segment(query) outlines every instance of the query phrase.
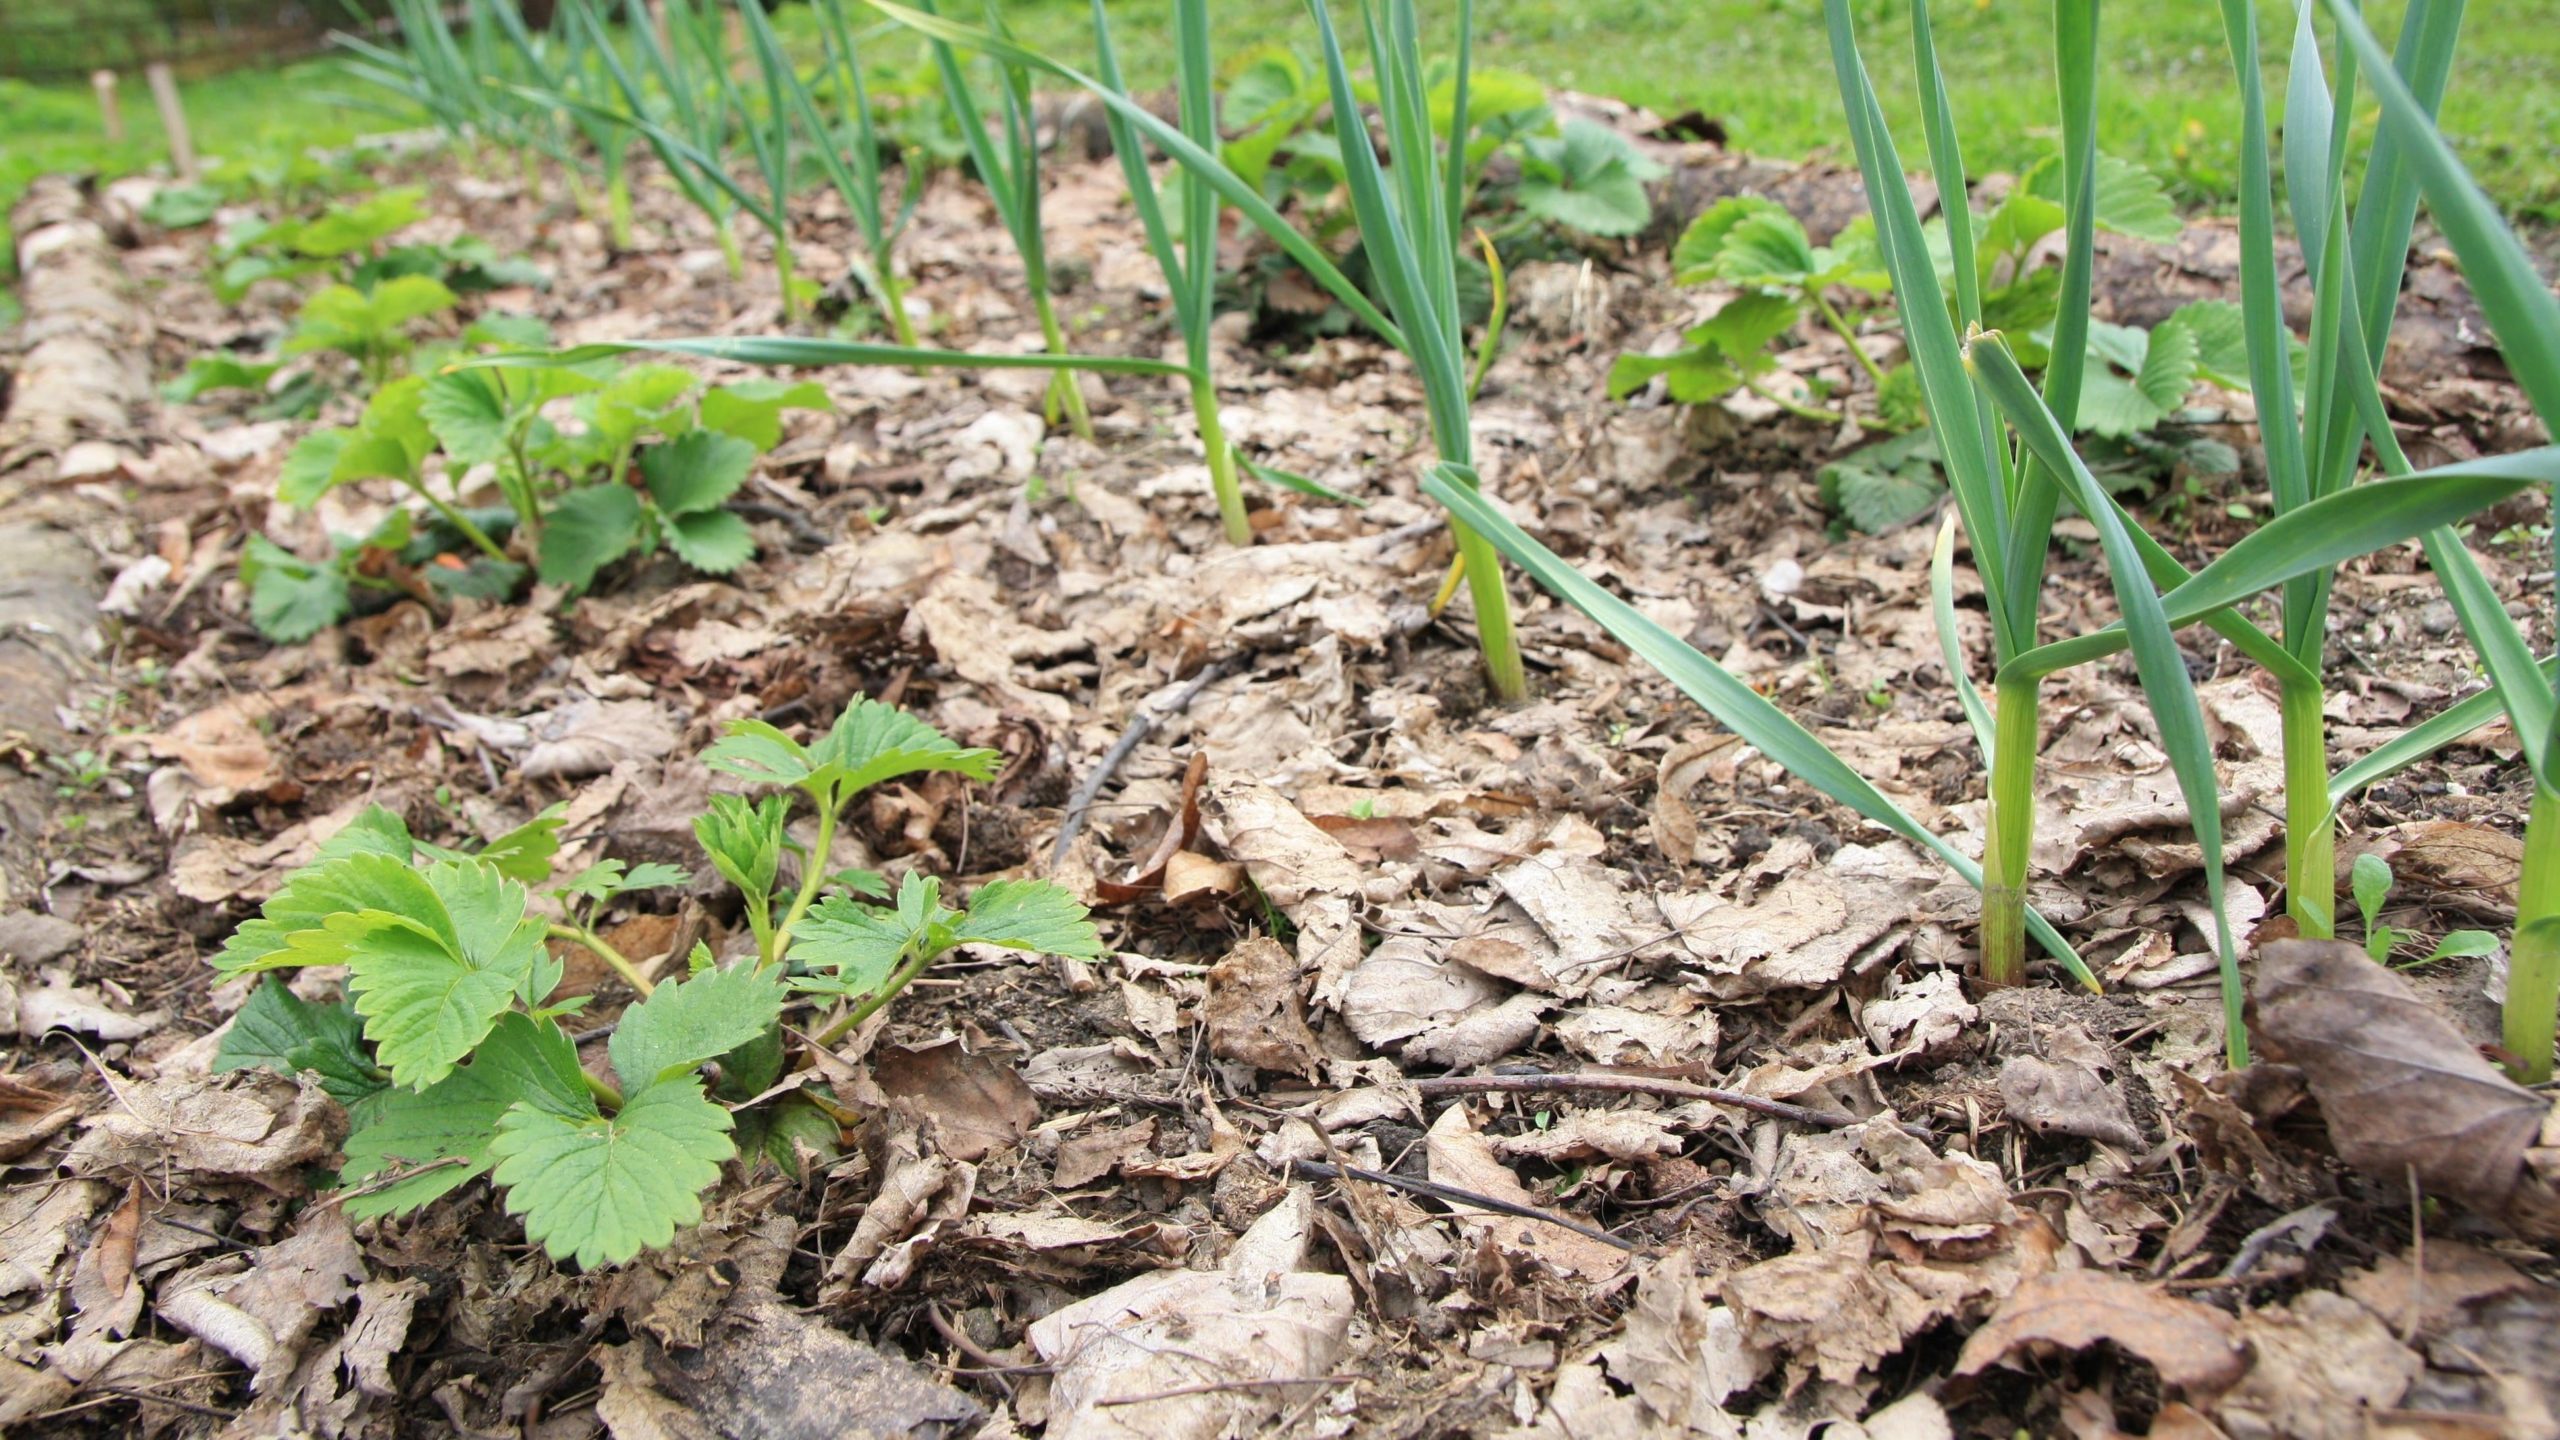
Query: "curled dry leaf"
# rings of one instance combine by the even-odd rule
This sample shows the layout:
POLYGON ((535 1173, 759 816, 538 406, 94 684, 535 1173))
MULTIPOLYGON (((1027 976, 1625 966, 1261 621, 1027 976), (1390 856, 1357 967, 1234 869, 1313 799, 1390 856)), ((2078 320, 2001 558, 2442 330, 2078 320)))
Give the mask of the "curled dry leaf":
POLYGON ((1255 1433, 1292 1402, 1319 1393, 1347 1335, 1353 1311, 1352 1287, 1346 1277, 1307 1269, 1316 1209, 1310 1191, 1296 1186, 1241 1237, 1220 1271, 1175 1270, 1150 1273, 1054 1312, 1030 1326, 1028 1339, 1041 1358, 1054 1366, 1047 1440, 1215 1440, 1222 1435, 1255 1433), (1298 1388, 1287 1381, 1318 1381, 1298 1388))
POLYGON ((1275 940, 1258 936, 1242 941, 1210 972, 1205 1014, 1210 1047, 1214 1055, 1267 1070, 1297 1074, 1312 1080, 1319 1076, 1321 1059, 1314 1036, 1306 1024, 1297 958, 1275 940))
POLYGON ((2377 1433, 2372 1412, 2395 1407, 2425 1368, 2420 1356, 2398 1341, 2378 1317, 2357 1302, 2330 1291, 2313 1290, 2296 1297, 2289 1305, 2249 1313, 2239 1322, 2238 1335, 2256 1357, 2245 1379, 2213 1408, 2214 1418, 2234 1440, 2363 1440, 2377 1433))
POLYGON ((2021 1285, 1981 1329, 1968 1338, 1957 1364, 1957 1374, 1973 1375, 2031 1345, 2052 1345, 2076 1351, 2105 1340, 2153 1365, 2166 1384, 2193 1395, 2218 1394, 2238 1382, 2249 1367, 2249 1355, 2232 1320, 2220 1312, 2099 1271, 2053 1271, 2021 1285))
POLYGON ((2388 1184, 2413 1176, 2426 1194, 2445 1197, 2530 1237, 2560 1237, 2560 1197, 2532 1162, 2551 1106, 2508 1079, 2478 1055, 2455 1027, 2417 995, 2406 981, 2346 942, 2290 940, 2260 947, 2257 987, 2258 1029, 2270 1057, 2297 1065, 2320 1107, 2341 1160, 2388 1184))
MULTIPOLYGON (((1465 1105, 1451 1105, 1433 1125, 1425 1142, 1429 1176, 1436 1183, 1520 1205, 1538 1207, 1541 1203, 1500 1159, 1474 1124, 1465 1105)), ((1557 1271, 1596 1279, 1616 1273, 1627 1260, 1623 1252, 1556 1224, 1493 1214, 1458 1206, 1457 1213, 1468 1230, 1487 1235, 1506 1250, 1526 1258, 1536 1258, 1557 1271)))
POLYGON ((874 1079, 893 1106, 918 1118, 935 1147, 956 1161, 974 1162, 1015 1144, 1039 1122, 1040 1106, 1032 1090, 1012 1068, 987 1052, 968 1053, 956 1039, 917 1048, 889 1047, 877 1052, 873 1061, 874 1079))
POLYGON ((79 1174, 134 1173, 158 1176, 172 1169, 195 1172, 199 1178, 251 1178, 281 1191, 300 1188, 299 1170, 333 1156, 346 1132, 346 1113, 315 1085, 298 1085, 258 1072, 240 1071, 213 1078, 118 1084, 115 1103, 93 1115, 62 1163, 79 1174))
POLYGON ((2141 1141, 2121 1092, 2087 1065, 2020 1054, 2005 1062, 1998 1080, 1999 1090, 2008 1116, 2038 1133, 2078 1136, 2128 1150, 2140 1147, 2141 1141))

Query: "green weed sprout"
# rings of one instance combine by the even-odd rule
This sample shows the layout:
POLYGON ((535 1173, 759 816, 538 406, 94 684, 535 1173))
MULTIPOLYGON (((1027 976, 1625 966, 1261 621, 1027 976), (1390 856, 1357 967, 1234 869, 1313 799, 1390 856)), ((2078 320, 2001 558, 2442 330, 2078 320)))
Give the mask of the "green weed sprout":
MULTIPOLYGON (((2351 891, 2364 926, 2367 956, 2379 964, 2393 964, 2392 955, 2401 945, 2422 938, 2384 923, 2381 916, 2396 879, 2388 862, 2372 852, 2357 856, 2351 868, 2351 891)), ((2421 958, 2400 963, 2406 968, 2421 968, 2448 959, 2493 954, 2498 946, 2495 936, 2483 930, 2465 929, 2448 932, 2421 958)))
POLYGON ((768 1096, 785 1060, 779 1023, 791 993, 783 955, 805 970, 797 988, 855 1001, 829 1039, 877 1011, 938 956, 963 943, 1098 957, 1102 948, 1084 909, 1050 882, 990 882, 957 909, 943 905, 937 881, 909 875, 892 907, 863 907, 822 887, 885 894, 876 876, 823 873, 835 815, 866 785, 921 771, 991 774, 994 752, 965 749, 890 706, 859 699, 818 742, 804 746, 766 725, 740 724, 705 757, 718 769, 807 795, 820 804, 820 834, 780 925, 770 923, 788 808, 785 797, 717 797, 696 829, 716 869, 744 893, 759 952, 725 969, 698 945, 681 980, 654 980, 596 932, 597 909, 620 896, 689 879, 677 866, 600 861, 544 893, 558 920, 533 905, 559 851, 560 806, 472 853, 419 843, 396 814, 378 807, 361 814, 233 935, 212 963, 226 979, 315 966, 344 969, 344 1000, 312 1003, 272 980, 259 986, 225 1033, 213 1067, 308 1075, 351 1112, 341 1177, 347 1214, 358 1218, 409 1213, 485 1173, 536 1244, 587 1269, 626 1261, 701 1218, 702 1198, 741 1143, 791 1165, 795 1140, 831 1150, 837 1131, 806 1095, 768 1096), (624 1009, 607 1046, 614 1082, 585 1070, 562 1020, 581 1011, 587 998, 558 995, 565 971, 550 943, 581 945, 625 979, 639 999, 624 1009))
MULTIPOLYGON (((1037 141, 1031 109, 1030 67, 994 49, 1003 127, 1002 145, 991 135, 961 63, 949 40, 927 31, 946 102, 957 121, 972 165, 987 189, 1023 263, 1026 284, 1049 354, 1068 353, 1055 311, 1041 218, 1041 183, 1037 141)), ((1046 407, 1052 424, 1063 410, 1076 434, 1089 440, 1093 434, 1089 412, 1072 373, 1061 370, 1053 379, 1046 407)), ((991 5, 987 12, 991 37, 1009 43, 1000 12, 991 5)), ((933 0, 921 0, 926 14, 933 15, 933 0)))
MULTIPOLYGON (((1411 0, 1385 0, 1386 17, 1364 2, 1363 11, 1394 168, 1381 167, 1371 145, 1344 145, 1343 160, 1367 254, 1394 317, 1373 304, 1327 253, 1278 213, 1258 188, 1176 126, 1155 117, 1118 87, 994 34, 885 0, 869 0, 875 9, 945 45, 965 45, 1091 91, 1113 115, 1174 161, 1189 179, 1208 186, 1266 234, 1357 319, 1412 360, 1423 382, 1438 459, 1432 470, 1471 492, 1475 488, 1470 425, 1471 372, 1462 336, 1456 281, 1464 192, 1464 165, 1445 161, 1431 122, 1430 78, 1423 67, 1411 0)), ((1475 610, 1480 647, 1493 691, 1504 700, 1523 698, 1527 688, 1498 553, 1470 523, 1453 517, 1452 532, 1475 610)), ((1334 113, 1347 118, 1363 113, 1341 44, 1322 0, 1309 0, 1319 28, 1334 113)), ((1463 154, 1466 143, 1473 5, 1462 0, 1451 92, 1450 154, 1463 154)))

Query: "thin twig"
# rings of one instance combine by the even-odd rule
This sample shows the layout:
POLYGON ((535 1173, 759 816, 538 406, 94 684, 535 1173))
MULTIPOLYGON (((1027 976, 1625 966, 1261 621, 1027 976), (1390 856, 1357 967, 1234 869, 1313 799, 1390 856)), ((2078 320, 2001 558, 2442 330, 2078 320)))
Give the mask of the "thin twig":
POLYGON ((1422 1096, 1477 1093, 1535 1093, 1573 1091, 1644 1094, 1708 1102, 1824 1128, 1841 1128, 1861 1123, 1857 1117, 1813 1109, 1742 1092, 1706 1087, 1675 1079, 1600 1073, 1426 1077, 1408 1081, 1422 1096))
POLYGON ((1185 710, 1207 686, 1237 671, 1249 657, 1241 653, 1220 659, 1203 668, 1160 706, 1140 709, 1132 718, 1128 728, 1072 793, 1050 858, 1052 870, 1063 863, 1101 790, 1128 756, 1158 728, 1162 721, 1185 710))
POLYGON ((1461 1205, 1557 1226, 1629 1253, 1643 1253, 1643 1247, 1608 1232, 1537 1208, 1429 1181, 1355 1167, 1303 1160, 1291 1161, 1292 1172, 1307 1178, 1337 1180, 1348 1178, 1385 1185, 1453 1205, 1461 1205))
POLYGON ((1356 1383, 1360 1377, 1349 1375, 1327 1375, 1301 1378, 1244 1378, 1180 1386, 1139 1395, 1111 1397, 1096 1402, 1097 1408, 1130 1405, 1160 1400, 1241 1390, 1267 1389, 1311 1385, 1356 1383))

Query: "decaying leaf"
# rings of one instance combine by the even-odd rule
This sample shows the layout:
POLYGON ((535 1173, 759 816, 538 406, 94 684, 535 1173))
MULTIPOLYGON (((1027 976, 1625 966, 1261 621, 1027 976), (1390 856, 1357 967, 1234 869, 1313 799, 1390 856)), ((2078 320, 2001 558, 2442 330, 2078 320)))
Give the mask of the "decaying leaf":
POLYGON ((286 1191, 300 1187, 299 1169, 333 1157, 346 1132, 346 1114, 316 1085, 288 1082, 259 1071, 239 1071, 212 1078, 120 1083, 115 1103, 92 1115, 62 1163, 79 1174, 137 1173, 158 1174, 171 1167, 207 1176, 255 1180, 286 1191))
POLYGON ((2250 1312, 2237 1323, 2235 1339, 2255 1357, 2244 1379, 2212 1409, 2213 1417, 2233 1440, 2363 1440, 2372 1434, 2372 1411, 2395 1407, 2424 1367, 2419 1356, 2397 1340, 2383 1323, 2361 1304, 2333 1292, 2313 1290, 2284 1306, 2250 1312))
POLYGON ((1997 1083, 2008 1116, 2038 1133, 2078 1136, 2127 1150, 2140 1146, 2141 1136, 2133 1126, 2124 1096, 2089 1066, 2066 1060, 2050 1060, 2036 1055, 2016 1055, 2005 1061, 1997 1083))
POLYGON ((2298 1065, 2322 1112, 2341 1160, 2385 1183, 2404 1183, 2412 1173, 2427 1195, 2444 1197, 2530 1236, 2560 1236, 2560 1203, 2549 1181, 2529 1162, 2551 1111, 2548 1102, 2512 1082, 2477 1054, 2456 1029, 2397 975, 2346 942, 2289 940, 2260 946, 2255 994, 2261 1034, 2269 1057, 2298 1065))
POLYGON ((955 1039, 918 1048, 888 1047, 874 1053, 873 1071, 876 1082, 892 1104, 916 1116, 924 1125, 928 1140, 955 1161, 974 1162, 1017 1143, 1040 1120, 1038 1099, 1011 1066, 987 1052, 970 1053, 955 1039))
POLYGON ((1051 1313, 1029 1327, 1030 1344, 1053 1367, 1048 1440, 1215 1440, 1224 1435, 1253 1433, 1271 1416, 1323 1389, 1352 1319, 1353 1297, 1348 1279, 1307 1269, 1316 1210, 1311 1191, 1297 1186, 1242 1235, 1219 1271, 1177 1270, 1151 1273, 1051 1313), (1311 1381, 1304 1389, 1269 1382, 1311 1381))
POLYGON ((1276 941, 1256 935, 1238 944, 1210 971, 1205 1017, 1212 1054, 1263 1069, 1317 1078, 1322 1064, 1316 1040, 1307 1025, 1300 993, 1298 959, 1276 941))
POLYGON ((2237 1382, 2249 1366, 2249 1354, 2232 1320, 2221 1312, 2125 1279, 2092 1270, 2053 1271, 2022 1284, 1966 1343, 1956 1368, 1959 1374, 1974 1374, 2029 1347, 2044 1344, 2077 1351, 2104 1340, 2151 1364, 2167 1384, 2191 1396, 2219 1394, 2237 1382))
MULTIPOLYGON (((1426 1150, 1430 1178, 1436 1183, 1533 1208, 1540 1202, 1496 1154, 1463 1105, 1451 1105, 1441 1113, 1428 1134, 1426 1150)), ((1558 1225, 1458 1207, 1463 1225, 1472 1233, 1488 1236, 1505 1250, 1523 1258, 1535 1258, 1560 1273, 1597 1278, 1617 1273, 1627 1261, 1623 1251, 1558 1225)))

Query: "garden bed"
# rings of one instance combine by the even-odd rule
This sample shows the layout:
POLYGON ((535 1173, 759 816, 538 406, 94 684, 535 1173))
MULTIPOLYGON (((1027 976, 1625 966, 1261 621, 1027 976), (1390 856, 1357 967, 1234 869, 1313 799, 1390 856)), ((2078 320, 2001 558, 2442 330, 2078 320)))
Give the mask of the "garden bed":
MULTIPOLYGON (((1450 541, 1417 480, 1431 453, 1412 367, 1375 343, 1234 313, 1214 328, 1229 433, 1249 457, 1368 501, 1257 492, 1251 547, 1227 548, 1180 385, 1147 376, 1084 380, 1094 439, 1043 423, 1044 373, 809 369, 826 408, 792 408, 737 499, 756 557, 724 578, 641 557, 518 602, 390 597, 296 645, 261 638, 234 566, 253 534, 311 553, 376 523, 397 492, 348 486, 299 516, 273 502, 305 420, 256 420, 209 397, 53 436, 23 473, 110 578, 105 648, 11 741, 34 863, 8 896, 18 1030, 6 1090, 9 1332, 0 1413, 43 1429, 348 1434, 1161 1434, 1547 1435, 2342 1434, 2535 1424, 2558 1404, 2549 1259, 2370 1162, 2447 1077, 2315 1123, 2281 1065, 2231 1085, 2195 844, 2128 662, 2080 668, 2049 686, 2036 900, 2108 990, 1968 984, 1978 897, 1918 850, 1817 793, 1710 720, 1601 627, 1513 579, 1531 699, 1487 695, 1465 604, 1431 614, 1450 541), (700 757, 731 720, 813 734, 859 696, 887 700, 1001 761, 983 787, 931 775, 866 793, 834 858, 950 884, 1041 875, 1092 907, 1108 949, 1098 961, 969 952, 796 1073, 860 1113, 837 1155, 735 1164, 673 1247, 592 1271, 549 1259, 478 1183, 407 1217, 350 1225, 325 1187, 346 1120, 316 1085, 208 1068, 249 987, 205 959, 336 831, 381 805, 424 841, 464 846, 564 805, 562 875, 600 858, 701 867, 692 820, 722 780, 700 757)), ((1823 238, 1862 208, 1853 174, 1766 168, 1683 148, 1654 234, 1511 275, 1512 323, 1473 419, 1484 492, 1559 554, 1792 713, 1925 825, 1980 853, 1984 782, 1930 619, 1931 516, 1861 535, 1823 503, 1818 471, 1869 438, 1741 395, 1701 407, 1605 397, 1618 354, 1652 349, 1715 302, 1666 284, 1669 223, 1730 192, 1777 193, 1823 238)), ((635 249, 502 179, 412 157, 427 243, 473 234, 547 273, 463 307, 539 317, 560 344, 778 330, 765 261, 736 281, 665 186, 639 186, 635 249)), ((2338 851, 2393 863, 2388 922, 2424 934, 2512 920, 2527 775, 2499 724, 2349 804, 2338 851)), ((2471 653, 2412 548, 2342 568, 2329 724, 2349 755, 2473 687, 2471 653)), ((2447 264, 2421 258, 2385 382, 2419 464, 2516 449, 2533 431, 2447 264)), ((1093 352, 1179 350, 1114 163, 1059 160, 1043 207, 1061 309, 1093 352)), ((2283 866, 2274 692, 2208 636, 2189 656, 2224 771, 2232 920, 2273 940, 2283 866)), ((298 297, 270 284, 228 307, 207 288, 208 232, 155 230, 122 194, 101 200, 155 378, 211 351, 264 351, 298 297)), ((935 345, 995 351, 1038 344, 1015 253, 980 190, 944 175, 925 190, 905 252, 935 345)), ((2110 243, 2101 309, 2128 324, 2234 292, 2229 228, 2206 222, 2167 248, 2110 243)), ((709 875, 603 907, 599 933, 647 966, 738 951, 744 922, 709 875)), ((2191 562, 2221 551, 2258 481, 2165 475, 2142 514, 2191 562)), ((2066 520, 2043 608, 2073 633, 2114 613, 2091 528, 2066 520)), ((2478 527, 2502 595, 2543 597, 2551 583, 2535 500, 2478 527)), ((2413 983, 2476 1042, 2495 1040, 2485 959, 2417 970, 2413 983)), ((563 944, 593 1063, 632 991, 563 944)), ((834 277, 860 239, 824 204, 796 224, 802 274, 834 277)), ((2246 398, 2203 387, 2180 423, 2250 448, 2246 398)), ((1779 369, 1849 389, 1845 342, 1814 327, 1779 369)))

